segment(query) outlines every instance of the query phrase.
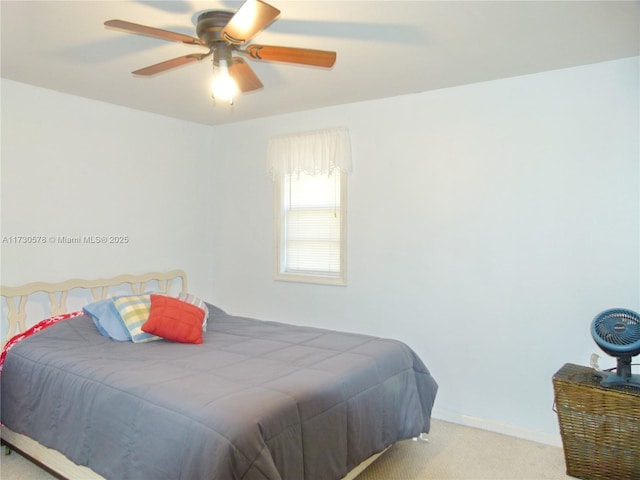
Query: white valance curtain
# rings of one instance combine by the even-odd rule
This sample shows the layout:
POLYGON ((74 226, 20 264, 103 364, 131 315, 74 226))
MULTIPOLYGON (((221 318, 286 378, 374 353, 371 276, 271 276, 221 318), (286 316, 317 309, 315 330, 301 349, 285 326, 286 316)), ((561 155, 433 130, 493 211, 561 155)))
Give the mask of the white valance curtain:
POLYGON ((348 129, 342 127, 280 136, 269 139, 267 169, 270 176, 274 178, 287 174, 288 175, 304 173, 313 175, 324 174, 329 175, 335 168, 347 174, 352 171, 351 147, 348 129))

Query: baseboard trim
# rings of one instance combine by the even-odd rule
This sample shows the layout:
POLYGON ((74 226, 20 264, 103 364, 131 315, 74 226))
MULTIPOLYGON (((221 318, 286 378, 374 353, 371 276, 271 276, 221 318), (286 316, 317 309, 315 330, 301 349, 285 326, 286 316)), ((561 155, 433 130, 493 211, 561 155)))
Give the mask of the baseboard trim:
POLYGON ((486 419, 462 414, 445 410, 434 408, 432 414, 433 418, 458 424, 490 431, 528 440, 559 447, 562 447, 562 440, 559 433, 551 433, 534 430, 515 425, 498 422, 486 419))

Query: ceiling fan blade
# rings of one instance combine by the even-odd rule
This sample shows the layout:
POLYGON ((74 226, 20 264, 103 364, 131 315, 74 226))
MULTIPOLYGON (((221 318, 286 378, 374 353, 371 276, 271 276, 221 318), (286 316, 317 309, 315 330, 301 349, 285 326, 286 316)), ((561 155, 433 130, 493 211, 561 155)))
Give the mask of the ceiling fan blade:
POLYGON ((136 33, 153 37, 165 40, 182 42, 187 44, 202 45, 206 46, 200 39, 191 36, 156 28, 121 20, 113 19, 115 20, 109 20, 104 23, 105 26, 115 28, 126 31, 130 33, 136 33))
POLYGON ((232 78, 241 92, 247 92, 258 89, 263 87, 263 85, 255 73, 242 58, 233 57, 229 66, 228 65, 229 73, 232 78))
POLYGON ((201 60, 209 55, 209 53, 204 53, 202 54, 191 54, 179 57, 137 70, 131 73, 138 75, 149 76, 192 62, 201 60))
POLYGON ((233 16, 224 28, 222 32, 222 36, 226 42, 236 45, 240 45, 245 43, 271 23, 280 13, 280 10, 260 0, 247 0, 233 16))
POLYGON ((292 63, 330 68, 334 65, 336 58, 336 52, 319 50, 286 47, 257 45, 253 44, 246 48, 245 53, 254 59, 268 61, 274 61, 292 63))

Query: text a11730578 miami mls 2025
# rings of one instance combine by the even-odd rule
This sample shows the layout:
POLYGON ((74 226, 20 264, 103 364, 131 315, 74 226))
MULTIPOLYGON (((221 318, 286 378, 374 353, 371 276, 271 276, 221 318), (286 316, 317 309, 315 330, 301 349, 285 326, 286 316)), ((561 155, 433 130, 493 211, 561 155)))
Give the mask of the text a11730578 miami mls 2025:
POLYGON ((3 235, 1 242, 4 245, 27 245, 50 244, 128 244, 131 238, 127 235, 101 235, 85 234, 63 235, 31 235, 3 235))

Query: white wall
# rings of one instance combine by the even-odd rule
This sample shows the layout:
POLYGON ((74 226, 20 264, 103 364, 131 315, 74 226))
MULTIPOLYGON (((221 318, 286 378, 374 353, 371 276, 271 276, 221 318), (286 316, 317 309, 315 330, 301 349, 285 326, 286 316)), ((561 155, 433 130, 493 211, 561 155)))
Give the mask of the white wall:
POLYGON ((194 288, 203 295, 210 291, 211 267, 211 227, 209 214, 212 202, 206 172, 210 163, 214 133, 210 128, 60 93, 2 79, 1 210, 1 284, 16 285, 37 280, 54 281, 72 278, 99 278, 125 273, 138 273, 183 268, 190 276, 194 288), (54 236, 123 235, 129 238, 127 244, 53 244, 49 239, 54 236), (11 236, 41 235, 49 240, 46 244, 27 245, 11 243, 11 236))
MULTIPOLYGON (((551 377, 566 362, 587 364, 591 352, 600 352, 588 334, 591 320, 600 311, 617 305, 640 311, 639 91, 638 58, 264 119, 217 128, 225 139, 215 181, 218 202, 229 207, 219 211, 214 229, 214 300, 231 313, 387 336, 405 341, 419 353, 441 386, 434 413, 440 417, 557 444, 558 440, 551 377), (349 181, 348 287, 332 287, 273 281, 273 236, 272 185, 265 173, 266 144, 270 135, 343 125, 351 131, 355 170, 349 181)), ((613 360, 602 359, 603 366, 613 366, 613 360)))
POLYGON ((551 377, 565 362, 584 364, 597 348, 589 336, 589 322, 599 311, 617 305, 640 311, 640 242, 639 61, 635 58, 552 72, 210 128, 2 80, 2 235, 129 234, 128 246, 2 245, 2 284, 182 268, 188 271, 192 292, 213 301, 231 313, 392 337, 407 342, 424 360, 440 384, 435 416, 550 442, 558 442, 551 377), (333 287, 273 281, 273 188, 265 172, 267 139, 272 135, 342 125, 350 128, 356 169, 349 181, 349 258, 348 287, 333 287))

